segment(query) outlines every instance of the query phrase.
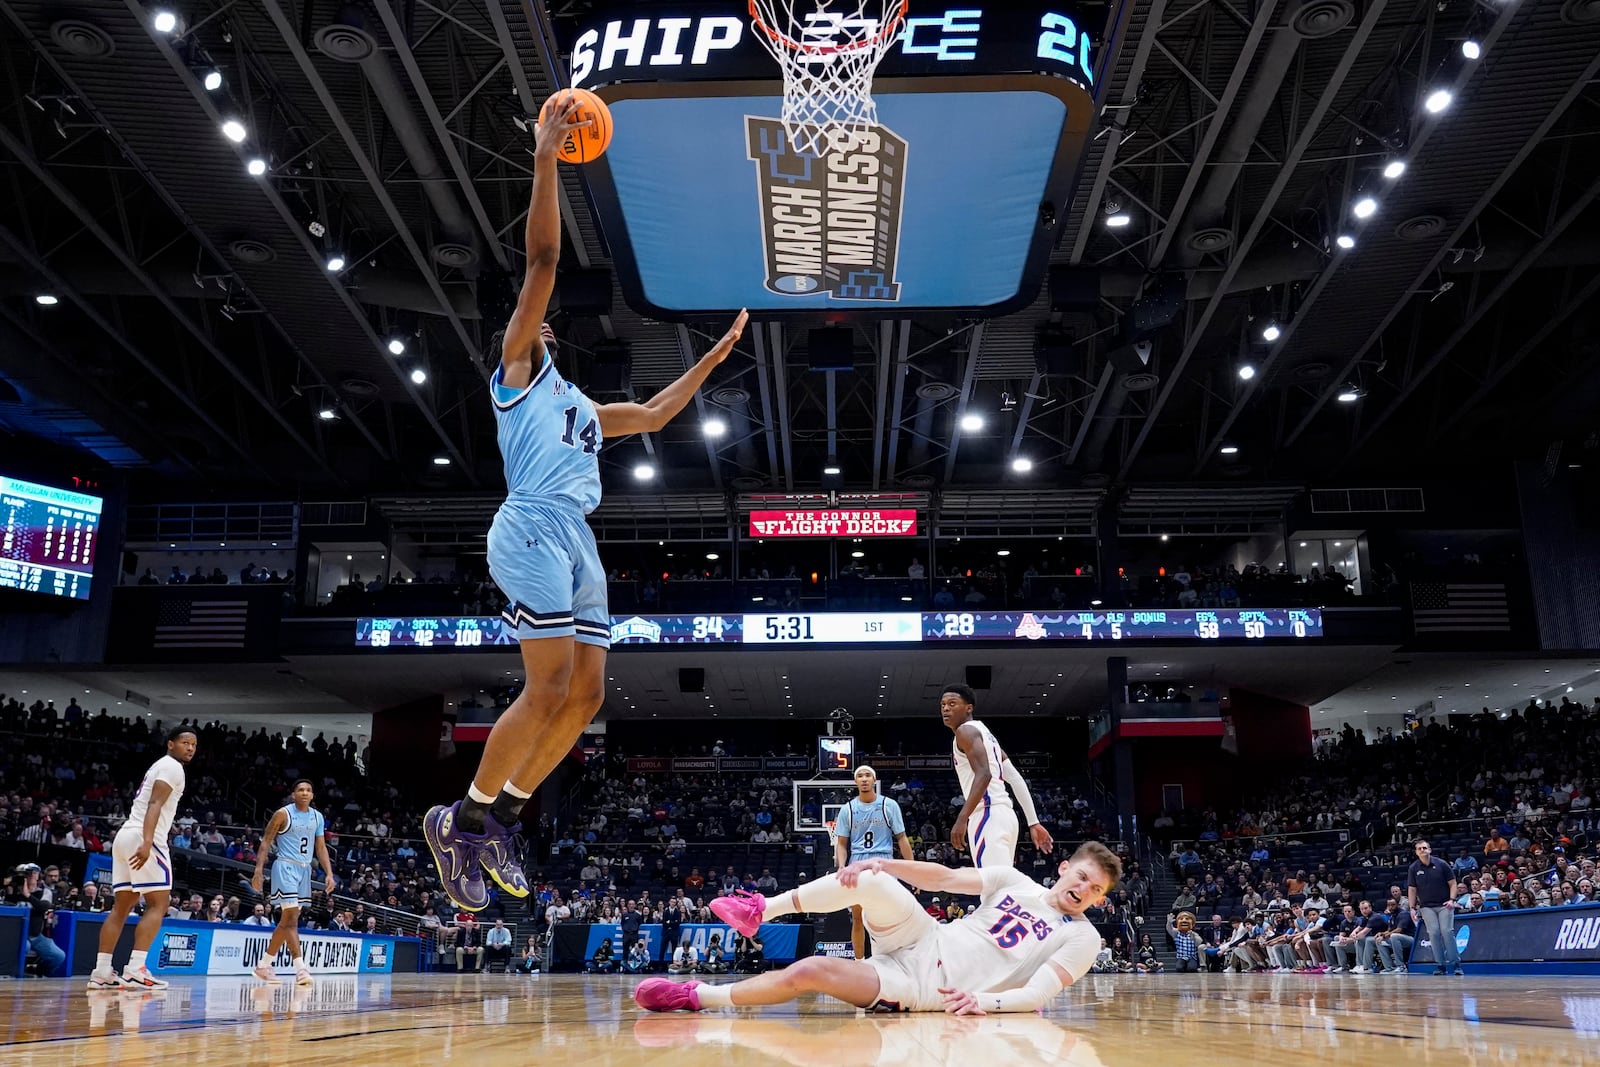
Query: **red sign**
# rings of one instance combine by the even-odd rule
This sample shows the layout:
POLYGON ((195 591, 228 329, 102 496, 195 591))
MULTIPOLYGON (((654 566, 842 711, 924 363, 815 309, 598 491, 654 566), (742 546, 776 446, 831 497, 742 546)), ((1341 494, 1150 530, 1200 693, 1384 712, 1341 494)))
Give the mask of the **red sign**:
POLYGON ((899 510, 839 510, 753 511, 750 515, 750 536, 761 537, 911 536, 917 533, 917 512, 913 509, 899 510))

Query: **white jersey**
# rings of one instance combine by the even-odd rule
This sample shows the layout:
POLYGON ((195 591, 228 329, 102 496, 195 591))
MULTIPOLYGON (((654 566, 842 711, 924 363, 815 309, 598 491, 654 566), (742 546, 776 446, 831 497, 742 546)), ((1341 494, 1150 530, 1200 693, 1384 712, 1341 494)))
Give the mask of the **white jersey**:
POLYGON ((982 994, 1024 987, 1047 962, 1055 962, 1076 981, 1089 971, 1100 947, 1101 934, 1088 919, 1070 919, 1047 904, 1045 887, 1010 867, 993 867, 980 870, 983 888, 979 904, 970 915, 937 929, 943 977, 941 985, 982 994))
MULTIPOLYGON (((998 742, 986 726, 976 718, 967 722, 979 731, 986 749, 991 770, 991 780, 987 790, 988 802, 993 806, 1012 807, 1012 799, 1009 791, 1006 787, 1002 767, 1005 755, 998 742)), ((957 740, 953 737, 952 748, 955 768, 963 797, 970 795, 974 774, 969 759, 962 750, 957 740)))
POLYGON ((159 759, 147 770, 123 828, 141 833, 155 782, 166 782, 171 789, 160 810, 153 840, 158 847, 166 848, 178 803, 185 790, 186 778, 183 763, 167 754, 159 759))

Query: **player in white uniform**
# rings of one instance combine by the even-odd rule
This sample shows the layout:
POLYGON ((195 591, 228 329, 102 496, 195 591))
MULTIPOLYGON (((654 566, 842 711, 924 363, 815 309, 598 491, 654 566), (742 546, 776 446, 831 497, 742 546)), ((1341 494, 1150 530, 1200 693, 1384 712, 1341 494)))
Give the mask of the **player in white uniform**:
POLYGON ((309 985, 313 980, 309 966, 301 953, 298 926, 300 910, 310 904, 312 892, 311 863, 314 858, 324 873, 326 891, 331 893, 336 883, 325 841, 325 822, 322 814, 311 806, 314 796, 313 783, 308 779, 297 779, 292 790, 293 803, 275 812, 268 823, 263 836, 251 885, 256 894, 262 893, 264 864, 269 853, 273 853, 271 904, 280 910, 280 918, 260 961, 253 970, 254 976, 270 984, 278 984, 274 969, 274 957, 286 944, 290 950, 296 985, 309 985))
POLYGON ((716 898, 710 906, 717 916, 746 937, 755 934, 761 922, 796 913, 829 912, 859 903, 875 944, 875 956, 865 961, 812 957, 735 984, 714 986, 650 978, 635 989, 635 1002, 651 1011, 700 1010, 711 1007, 768 1005, 786 1002, 806 993, 823 993, 859 1007, 883 1011, 940 1011, 956 1015, 1035 1011, 1088 971, 1100 946, 1100 934, 1082 913, 1102 901, 1121 875, 1121 861, 1105 846, 1090 841, 1059 866, 1060 880, 1049 890, 1012 868, 953 869, 929 863, 874 858, 771 898, 752 894, 716 898), (939 925, 896 878, 925 890, 980 896, 980 903, 970 915, 953 923, 939 925))
MULTIPOLYGON (((903 815, 896 800, 878 794, 877 777, 872 767, 864 765, 857 768, 853 776, 859 794, 839 811, 835 824, 835 847, 837 867, 842 870, 850 864, 874 858, 891 858, 896 847, 904 860, 914 860, 914 854, 905 829, 903 815)), ((855 959, 865 959, 867 954, 866 934, 860 907, 852 907, 852 940, 855 959)))
POLYGON ((1027 784, 985 724, 973 718, 974 693, 968 686, 948 685, 941 695, 940 709, 943 722, 954 732, 953 749, 954 766, 966 801, 952 825, 951 844, 959 850, 971 848, 975 867, 1014 866, 1018 821, 1012 805, 1012 792, 1023 809, 1034 845, 1047 855, 1053 850, 1053 838, 1040 823, 1027 784))
POLYGON ((126 821, 112 842, 113 906, 101 930, 97 964, 88 981, 90 989, 113 989, 125 987, 164 989, 168 983, 152 977, 146 966, 146 955, 157 936, 166 913, 173 884, 172 865, 168 841, 177 806, 186 786, 185 765, 194 757, 198 735, 188 727, 174 727, 166 736, 166 754, 147 770, 126 821), (143 897, 143 912, 135 931, 132 954, 120 977, 113 969, 112 957, 128 916, 138 898, 143 897))

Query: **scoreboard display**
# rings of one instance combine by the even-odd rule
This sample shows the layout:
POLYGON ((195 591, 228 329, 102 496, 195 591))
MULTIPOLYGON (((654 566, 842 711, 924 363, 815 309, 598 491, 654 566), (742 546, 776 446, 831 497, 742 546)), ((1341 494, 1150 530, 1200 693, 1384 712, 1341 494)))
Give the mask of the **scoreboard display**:
POLYGON ((0 587, 81 600, 89 599, 103 501, 102 497, 0 476, 0 587))
MULTIPOLYGON (((1117 642, 1147 640, 1303 640, 1323 637, 1321 609, 1275 609, 1093 610, 1033 612, 806 612, 729 615, 612 616, 611 637, 613 645, 725 644, 758 645, 944 644, 954 642, 1117 642)), ((367 648, 475 647, 516 644, 515 638, 499 617, 440 617, 432 618, 358 618, 354 643, 367 648)))

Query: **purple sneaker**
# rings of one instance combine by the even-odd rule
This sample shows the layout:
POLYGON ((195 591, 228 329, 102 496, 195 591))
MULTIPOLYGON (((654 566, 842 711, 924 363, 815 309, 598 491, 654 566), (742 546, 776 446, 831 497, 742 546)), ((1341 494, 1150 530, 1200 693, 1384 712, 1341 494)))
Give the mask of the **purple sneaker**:
POLYGON ((486 816, 486 833, 478 859, 482 868, 502 890, 513 897, 524 898, 530 894, 530 887, 518 860, 520 851, 516 838, 520 828, 520 823, 507 827, 502 826, 491 813, 486 816))
POLYGON ((455 826, 459 806, 458 802, 448 807, 435 805, 425 816, 423 822, 424 837, 431 851, 444 892, 456 906, 471 912, 480 911, 488 905, 488 893, 480 867, 480 858, 487 836, 467 833, 455 826))
POLYGON ((697 1012, 701 1010, 697 989, 699 982, 691 981, 681 983, 658 977, 645 980, 634 991, 634 999, 640 1007, 653 1012, 665 1012, 685 1010, 697 1012))
POLYGON ((721 920, 743 936, 748 938, 756 936, 764 914, 764 899, 762 895, 736 889, 735 895, 714 898, 709 905, 710 910, 721 920))

